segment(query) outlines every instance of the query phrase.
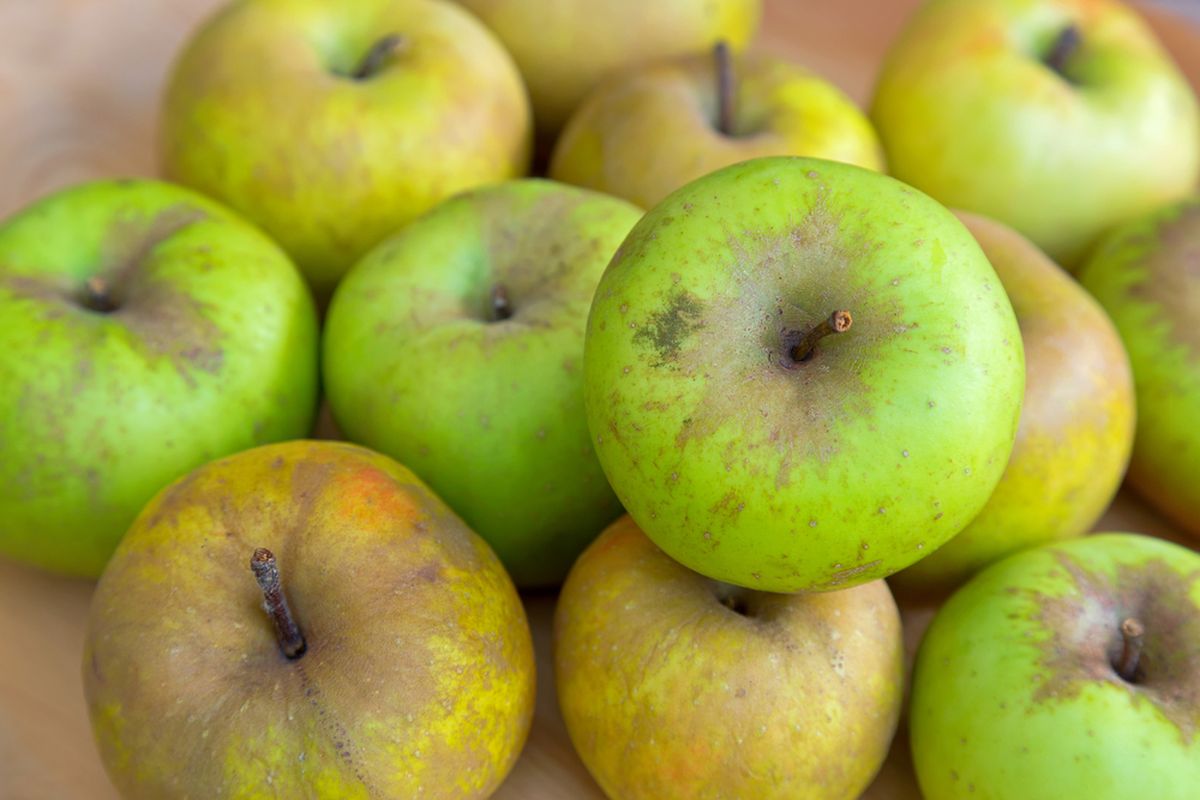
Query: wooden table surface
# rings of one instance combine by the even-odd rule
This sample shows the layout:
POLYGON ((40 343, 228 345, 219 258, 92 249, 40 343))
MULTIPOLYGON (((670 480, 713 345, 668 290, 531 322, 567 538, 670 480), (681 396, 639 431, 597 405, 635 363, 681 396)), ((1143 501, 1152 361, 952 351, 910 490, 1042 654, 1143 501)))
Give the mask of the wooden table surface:
MULTIPOLYGON (((99 176, 154 175, 155 108, 166 67, 189 30, 221 0, 0 0, 0 197, 0 217, 60 186, 99 176)), ((111 800, 116 797, 105 776, 90 737, 78 671, 84 621, 93 583, 46 575, 0 560, 0 800, 111 800)), ((881 55, 917 0, 769 0, 760 43, 765 49, 791 55, 836 82, 862 103, 867 99, 881 55)), ((505 800, 565 800, 603 797, 574 754, 557 711, 550 667, 549 634, 553 595, 526 597, 538 657, 539 685, 534 728, 520 761, 496 797, 505 800)), ((1200 84, 1200 31, 1157 11, 1150 15, 1161 35, 1196 84, 1200 84)), ((1098 527, 1134 531, 1180 539, 1161 519, 1125 493, 1098 527)), ((918 798, 902 740, 865 797, 880 800, 918 798)), ((911 650, 932 614, 931 608, 905 608, 906 637, 911 650)), ((1176 7, 1200 13, 1200 0, 1172 0, 1176 7)))

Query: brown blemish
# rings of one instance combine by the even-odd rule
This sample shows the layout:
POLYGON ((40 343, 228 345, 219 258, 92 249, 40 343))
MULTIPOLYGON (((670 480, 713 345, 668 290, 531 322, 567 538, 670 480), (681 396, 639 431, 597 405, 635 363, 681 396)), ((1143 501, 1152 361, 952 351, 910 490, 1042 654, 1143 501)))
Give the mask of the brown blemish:
POLYGON ((876 560, 847 568, 838 570, 833 573, 830 579, 822 586, 825 588, 831 588, 839 586, 845 583, 849 580, 871 571, 878 567, 882 562, 881 560, 876 560))
POLYGON ((1062 552, 1056 554, 1060 566, 1074 581, 1074 591, 1062 597, 1026 592, 1037 610, 1034 616, 1047 636, 1037 644, 1042 679, 1033 696, 1038 703, 1075 699, 1086 686, 1099 682, 1122 687, 1134 704, 1149 702, 1176 727, 1184 744, 1190 745, 1200 724, 1196 709, 1200 704, 1200 609, 1190 596, 1200 576, 1200 572, 1181 577, 1167 562, 1157 558, 1136 566, 1120 564, 1113 580, 1092 573, 1062 552), (1135 683, 1124 680, 1114 667, 1124 646, 1121 623, 1135 617, 1145 628, 1135 683))
POLYGON ((700 321, 704 308, 696 297, 684 291, 677 291, 670 299, 666 308, 651 315, 646 323, 639 327, 633 336, 633 340, 654 348, 659 356, 655 366, 661 366, 676 359, 683 342, 702 325, 700 321))
POLYGON ((1122 251, 1129 247, 1127 258, 1141 260, 1144 264, 1139 280, 1129 288, 1131 297, 1161 307, 1160 321, 1170 332, 1171 338, 1187 350, 1193 361, 1200 363, 1200 326, 1195 325, 1192 303, 1200 287, 1200 200, 1193 200, 1183 205, 1176 217, 1121 243, 1122 251))

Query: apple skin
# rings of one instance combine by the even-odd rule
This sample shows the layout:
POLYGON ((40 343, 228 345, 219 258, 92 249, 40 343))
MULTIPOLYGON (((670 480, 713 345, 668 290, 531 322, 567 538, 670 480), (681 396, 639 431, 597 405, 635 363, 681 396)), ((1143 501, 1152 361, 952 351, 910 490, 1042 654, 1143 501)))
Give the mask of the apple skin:
POLYGON ((983 506, 1000 478, 1013 446, 1025 381, 1021 338, 1011 306, 995 273, 969 233, 951 213, 917 191, 883 175, 842 163, 776 156, 728 167, 679 189, 638 223, 606 269, 590 314, 585 345, 585 406, 598 457, 620 500, 652 541, 693 570, 730 583, 768 591, 834 590, 885 577, 923 557, 961 530, 983 506), (819 343, 810 361, 786 364, 792 332, 809 330, 835 310, 852 311, 853 328, 819 343))
POLYGON ((1103 534, 1024 551, 991 566, 962 587, 939 612, 925 636, 917 658, 910 712, 913 757, 925 800, 978 797, 994 800, 1044 800, 1141 797, 1171 800, 1194 798, 1200 775, 1200 555, 1169 542, 1131 534, 1103 534), (1146 626, 1139 683, 1126 683, 1110 665, 1122 650, 1121 623, 1132 615, 1146 626))
POLYGON ((525 174, 531 142, 531 120, 528 98, 515 65, 493 35, 462 9, 441 0, 362 0, 346 6, 324 0, 238 0, 213 17, 186 46, 170 77, 162 112, 161 157, 166 175, 229 204, 265 229, 290 253, 320 298, 327 298, 340 276, 374 244, 426 210, 459 191, 525 174), (369 79, 347 78, 377 40, 392 33, 406 37, 399 50, 369 79))
POLYGON ((89 617, 83 660, 84 688, 97 742, 110 775, 124 798, 195 797, 218 798, 487 798, 515 762, 530 727, 534 695, 534 665, 530 633, 519 598, 494 553, 406 468, 369 450, 344 443, 299 441, 258 448, 206 465, 164 490, 147 506, 127 535, 98 585, 89 617), (276 553, 284 591, 308 648, 296 661, 283 656, 248 562, 258 546, 276 553))
POLYGON ((1104 238, 1080 273, 1080 280, 1112 316, 1132 360, 1139 415, 1129 479, 1134 487, 1179 526, 1194 536, 1200 536, 1200 403, 1200 226, 1200 197, 1163 208, 1116 229, 1104 238))
POLYGON ((543 180, 524 180, 489 187, 451 199, 382 244, 351 270, 337 291, 327 318, 324 345, 325 384, 333 413, 348 438, 380 450, 411 466, 494 548, 519 586, 558 585, 582 549, 622 512, 593 451, 583 408, 582 358, 586 318, 595 288, 613 252, 640 217, 640 210, 615 198, 543 180), (494 322, 489 313, 492 285, 506 287, 513 317, 494 322))
POLYGON ((606 0, 602 4, 580 0, 458 0, 491 28, 513 56, 530 90, 537 128, 545 136, 555 136, 589 92, 606 76, 649 61, 704 50, 722 39, 740 51, 755 35, 761 14, 761 0, 713 0, 701 4, 690 0, 657 0, 651 4, 638 0, 606 0))
POLYGON ((1115 327, 1102 308, 1085 290, 1027 239, 1006 226, 976 215, 960 213, 959 217, 975 237, 998 274, 1015 311, 1023 339, 1026 369, 1025 393, 1015 446, 1003 476, 984 508, 965 529, 938 550, 890 579, 896 592, 947 592, 993 561, 1030 546, 1082 536, 1093 527, 1115 496, 1127 468, 1133 443, 1136 408, 1130 362, 1115 327))
POLYGON ((884 145, 891 174, 950 206, 984 214, 1015 227, 1066 268, 1075 269, 1097 237, 1110 227, 1189 194, 1200 176, 1200 111, 1191 87, 1144 21, 1131 9, 1114 0, 933 0, 921 7, 887 55, 870 113, 884 145), (1082 36, 1079 50, 1065 62, 1066 80, 1041 61, 1063 29, 1074 24, 1082 36))
POLYGON ((657 548, 627 516, 615 523, 580 557, 564 586, 556 609, 554 658, 559 702, 570 737, 587 768, 612 800, 710 800, 739 797, 772 800, 855 798, 865 789, 885 759, 899 716, 903 678, 902 637, 898 611, 883 581, 877 581, 836 593, 783 595, 733 589, 686 569, 657 548), (744 606, 745 615, 729 608, 722 596, 744 606))
POLYGON ((312 426, 317 403, 318 327, 312 300, 296 268, 272 241, 224 208, 188 190, 151 180, 89 182, 48 196, 0 224, 0 406, 0 553, 55 572, 96 577, 139 510, 162 486, 211 459, 261 444, 306 435, 312 426), (83 305, 89 279, 107 280, 119 307, 107 314, 83 305))
POLYGON ((725 135, 715 128, 717 76, 712 55, 690 55, 612 77, 590 94, 568 123, 557 143, 550 167, 550 177, 622 197, 649 209, 677 188, 716 169, 753 158, 774 155, 801 155, 853 163, 873 170, 883 170, 883 158, 878 138, 866 117, 837 87, 797 65, 768 55, 753 53, 732 57, 736 96, 733 136, 725 135))

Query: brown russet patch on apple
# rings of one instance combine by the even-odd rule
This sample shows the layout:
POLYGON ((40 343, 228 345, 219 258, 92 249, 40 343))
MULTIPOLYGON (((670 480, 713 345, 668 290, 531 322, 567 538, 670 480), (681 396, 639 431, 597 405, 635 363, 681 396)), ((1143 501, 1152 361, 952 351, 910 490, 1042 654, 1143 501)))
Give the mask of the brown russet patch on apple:
POLYGON ((854 287, 853 270, 864 255, 877 246, 873 241, 843 244, 839 218, 819 201, 787 237, 765 236, 758 238, 744 231, 728 238, 735 257, 729 267, 737 287, 726 296, 707 300, 704 319, 674 360, 683 374, 704 377, 708 389, 676 436, 676 446, 683 450, 691 440, 708 437, 724 426, 735 425, 741 430, 742 458, 763 447, 777 452, 771 477, 778 488, 789 484, 796 463, 827 464, 840 450, 837 426, 851 418, 872 416, 871 389, 862 381, 862 359, 905 328, 905 310, 893 292, 884 295, 854 287), (806 331, 826 320, 837 309, 849 309, 856 325, 845 333, 819 341, 809 361, 785 364, 797 331, 806 331))
POLYGON ((869 573, 878 568, 883 561, 877 559, 866 563, 859 564, 855 566, 834 571, 830 579, 822 585, 823 588, 832 589, 842 585, 848 581, 865 573, 869 573))
POLYGON ((660 367, 676 360, 683 344, 693 333, 704 326, 704 306, 695 296, 685 291, 675 291, 669 300, 665 309, 653 313, 636 330, 633 335, 633 340, 652 348, 657 352, 658 359, 653 366, 660 367))
POLYGON ((1091 572, 1062 552, 1055 554, 1060 566, 1074 581, 1074 592, 1058 598, 1037 592, 1026 592, 1037 611, 1035 616, 1048 636, 1036 645, 1041 652, 1042 680, 1032 695, 1037 703, 1075 698, 1086 686, 1100 682, 1125 688, 1132 703, 1149 702, 1178 729, 1182 741, 1189 745, 1200 728, 1200 609, 1192 598, 1200 571, 1184 577, 1159 557, 1138 565, 1118 564, 1114 580, 1091 572), (1121 628, 1124 619, 1137 619, 1145 628, 1143 649, 1134 683, 1124 681, 1113 666, 1123 647, 1121 628))
POLYGON ((1159 322, 1168 327, 1172 339, 1189 351, 1193 360, 1200 363, 1200 325, 1196 324, 1196 304, 1200 299, 1200 200, 1193 200, 1181 206, 1178 214, 1153 229, 1145 229, 1123 244, 1131 249, 1131 254, 1141 253, 1144 260, 1143 280, 1130 287, 1130 294, 1136 299, 1158 305, 1162 310, 1159 322))

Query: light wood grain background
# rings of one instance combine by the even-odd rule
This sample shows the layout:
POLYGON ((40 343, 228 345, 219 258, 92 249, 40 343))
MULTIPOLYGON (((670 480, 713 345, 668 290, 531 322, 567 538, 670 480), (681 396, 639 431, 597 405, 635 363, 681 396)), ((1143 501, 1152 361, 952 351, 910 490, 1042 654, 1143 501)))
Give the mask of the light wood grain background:
MULTIPOLYGON (((155 107, 166 67, 189 30, 220 0, 0 0, 0 217, 60 186, 99 176, 154 175, 155 107)), ((79 676, 83 623, 93 584, 49 576, 0 560, 0 800, 111 800, 115 798, 97 758, 88 728, 79 676)), ((881 54, 917 0, 768 0, 760 46, 792 56, 835 81, 859 101, 867 100, 881 54)), ((564 800, 602 797, 574 754, 556 709, 549 655, 553 595, 526 597, 538 658, 539 692, 533 733, 518 765, 496 797, 502 800, 564 800)), ((1156 28, 1196 83, 1200 83, 1200 33, 1177 18, 1154 14, 1156 28)), ((917 798, 902 739, 866 797, 876 800, 917 798)), ((1098 528, 1129 530, 1178 538, 1160 518, 1124 494, 1098 528)), ((930 607, 905 608, 906 635, 910 651, 933 612, 930 607)), ((1170 0, 1177 8, 1200 18, 1200 0, 1170 0)))

